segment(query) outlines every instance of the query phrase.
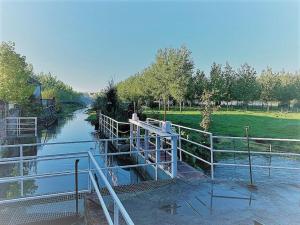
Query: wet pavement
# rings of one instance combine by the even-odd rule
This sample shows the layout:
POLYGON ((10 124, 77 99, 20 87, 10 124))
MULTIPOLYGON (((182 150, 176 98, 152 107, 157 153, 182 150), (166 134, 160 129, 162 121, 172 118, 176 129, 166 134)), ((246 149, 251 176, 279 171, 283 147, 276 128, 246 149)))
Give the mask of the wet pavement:
POLYGON ((145 224, 149 225, 153 224, 192 224, 190 225, 200 224, 227 225, 225 224, 245 225, 249 224, 280 225, 296 225, 300 224, 300 185, 293 184, 273 183, 257 183, 255 187, 249 187, 246 182, 228 181, 214 181, 213 183, 208 179, 189 180, 181 179, 177 179, 165 186, 150 191, 127 194, 120 195, 122 202, 135 224, 145 224))

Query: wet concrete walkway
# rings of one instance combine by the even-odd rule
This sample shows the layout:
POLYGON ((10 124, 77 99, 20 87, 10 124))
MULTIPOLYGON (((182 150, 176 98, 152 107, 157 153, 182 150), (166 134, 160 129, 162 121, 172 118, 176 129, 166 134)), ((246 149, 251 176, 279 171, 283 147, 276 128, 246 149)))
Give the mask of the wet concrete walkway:
POLYGON ((130 193, 118 194, 127 211, 132 218, 135 224, 144 225, 168 224, 177 225, 193 225, 197 224, 224 225, 230 224, 241 225, 255 224, 274 225, 296 225, 300 224, 300 185, 279 184, 271 183, 261 183, 257 184, 256 188, 249 188, 245 182, 223 181, 216 181, 212 183, 209 179, 188 180, 179 178, 164 186, 149 190, 130 193))

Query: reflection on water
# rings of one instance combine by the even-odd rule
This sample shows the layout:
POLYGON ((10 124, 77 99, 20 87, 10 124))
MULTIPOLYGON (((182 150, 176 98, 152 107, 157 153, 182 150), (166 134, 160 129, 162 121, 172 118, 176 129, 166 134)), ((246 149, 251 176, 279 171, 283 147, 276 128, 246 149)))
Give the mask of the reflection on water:
MULTIPOLYGON (((93 134, 94 128, 89 122, 85 121, 87 115, 84 108, 66 117, 58 120, 57 124, 47 129, 39 131, 39 137, 37 138, 16 139, 6 140, 5 144, 34 143, 47 143, 64 142, 88 140, 95 140, 93 134)), ((4 183, 0 183, 0 198, 13 198, 21 196, 28 196, 61 192, 74 191, 75 187, 74 183, 74 174, 52 177, 43 177, 16 182, 4 183)), ((63 158, 64 159, 49 160, 45 161, 37 160, 32 161, 16 162, 4 165, 0 164, 0 177, 11 177, 23 175, 37 175, 64 172, 66 171, 73 172, 76 158, 69 159, 63 158), (23 165, 23 172, 20 166, 23 165)), ((95 142, 89 143, 81 143, 77 144, 36 146, 24 147, 23 151, 25 156, 44 156, 65 153, 84 152, 91 151, 94 153, 103 153, 103 146, 95 142)), ((111 184, 115 185, 135 183, 139 182, 141 179, 138 173, 133 169, 129 169, 113 168, 115 169, 103 170, 111 184)), ((108 166, 117 166, 119 163, 115 157, 109 156, 106 161, 101 155, 95 158, 101 167, 108 166)), ((0 153, 2 158, 13 157, 17 157, 21 154, 19 148, 1 148, 0 153)), ((83 190, 87 189, 88 183, 88 177, 86 172, 79 173, 79 190, 83 190)), ((79 163, 79 171, 88 169, 88 163, 87 158, 81 157, 79 163)), ((99 186, 103 184, 98 175, 99 186)))

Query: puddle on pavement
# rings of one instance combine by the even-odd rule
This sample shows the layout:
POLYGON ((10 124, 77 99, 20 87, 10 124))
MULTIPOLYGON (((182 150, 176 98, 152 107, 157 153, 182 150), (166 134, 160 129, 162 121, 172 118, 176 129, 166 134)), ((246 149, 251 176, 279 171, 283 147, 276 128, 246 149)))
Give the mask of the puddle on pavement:
POLYGON ((169 204, 161 206, 159 209, 163 211, 172 215, 174 215, 178 214, 177 209, 181 207, 181 206, 176 203, 172 203, 174 204, 169 204))

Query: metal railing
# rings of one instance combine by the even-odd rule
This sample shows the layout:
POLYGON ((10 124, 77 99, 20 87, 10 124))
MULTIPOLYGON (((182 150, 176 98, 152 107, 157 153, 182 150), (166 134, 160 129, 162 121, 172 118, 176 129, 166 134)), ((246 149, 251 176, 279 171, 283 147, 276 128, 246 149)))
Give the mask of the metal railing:
MULTIPOLYGON (((128 125, 128 127, 130 123, 126 122, 120 122, 116 120, 101 113, 98 113, 99 121, 99 131, 103 133, 106 137, 111 139, 115 139, 117 140, 113 141, 114 144, 117 148, 119 144, 118 139, 118 138, 124 136, 122 130, 121 132, 120 126, 128 125)), ((128 135, 129 137, 129 132, 128 135)))
POLYGON ((20 136, 24 136, 28 135, 37 136, 37 117, 6 117, 5 120, 5 130, 6 136, 15 136, 19 137, 20 136))
MULTIPOLYGON (((108 165, 108 157, 114 157, 127 155, 130 156, 141 154, 152 153, 157 154, 165 149, 158 148, 146 150, 139 149, 123 152, 108 152, 108 144, 117 139, 102 139, 95 141, 81 141, 69 142, 47 143, 24 144, 14 145, 4 145, 0 146, 0 165, 5 172, 4 165, 17 165, 17 174, 14 168, 9 167, 13 174, 8 173, 0 178, 0 185, 16 182, 20 183, 20 196, 15 196, 10 199, 0 199, 0 204, 52 197, 77 193, 69 189, 60 191, 53 193, 45 193, 32 196, 28 196, 25 189, 26 185, 26 181, 43 179, 44 178, 50 178, 71 176, 77 173, 82 174, 87 176, 87 183, 77 192, 80 193, 90 193, 94 188, 104 213, 109 224, 119 224, 119 216, 121 215, 127 224, 134 224, 114 191, 109 179, 109 173, 102 172, 117 169, 124 169, 142 167, 153 166, 156 168, 166 165, 172 164, 172 161, 145 161, 145 163, 139 163, 127 165, 108 165), (60 160, 68 160, 58 164, 74 165, 68 161, 79 161, 86 164, 79 164, 78 171, 70 168, 50 166, 49 171, 35 169, 33 174, 28 173, 27 165, 32 162, 36 167, 39 162, 60 162, 60 160), (43 155, 28 155, 24 155, 24 151, 34 148, 50 146, 57 147, 61 147, 61 152, 71 147, 75 150, 75 145, 80 145, 79 152, 74 152, 53 154, 43 155), (95 178, 95 174, 97 174, 103 185, 108 191, 113 201, 114 207, 114 213, 113 220, 108 211, 108 207, 104 200, 95 178), (5 156, 4 152, 11 153, 11 157, 5 156), (102 166, 99 162, 103 162, 102 166), (91 145, 94 148, 91 150, 91 145)), ((118 141, 130 140, 127 138, 117 138, 118 141)), ((62 188, 68 188, 69 183, 62 188)), ((48 147, 47 151, 52 151, 48 147)))
MULTIPOLYGON (((172 127, 179 135, 178 140, 178 144, 179 160, 182 161, 183 159, 183 155, 185 154, 194 158, 195 159, 200 161, 209 166, 211 170, 211 178, 214 179, 214 171, 213 160, 214 162, 213 146, 212 133, 192 128, 187 127, 172 123, 172 127), (184 149, 184 144, 187 143, 198 148, 203 149, 209 153, 209 160, 205 159, 202 157, 198 155, 191 153, 188 149, 184 149), (200 143, 196 141, 198 140, 191 140, 188 134, 185 138, 183 134, 187 131, 194 132, 198 136, 203 135, 204 139, 208 139, 207 143, 200 143)), ((146 121, 151 124, 157 124, 160 128, 162 125, 162 121, 155 119, 151 118, 147 118, 146 121)), ((169 144, 171 143, 166 143, 169 144)))
POLYGON ((105 176, 103 173, 96 160, 90 151, 88 152, 89 158, 89 159, 95 167, 97 172, 100 176, 104 183, 113 200, 114 209, 114 213, 113 220, 112 219, 109 212, 104 200, 99 189, 96 181, 90 169, 89 170, 89 177, 92 183, 98 198, 101 204, 102 208, 103 211, 106 217, 107 221, 110 225, 116 224, 117 225, 119 224, 119 213, 120 211, 127 225, 128 224, 132 225, 134 224, 123 205, 105 176))
MULTIPOLYGON (((188 155, 210 166, 211 179, 214 179, 214 166, 221 166, 248 167, 258 168, 277 169, 281 169, 300 170, 300 166, 298 167, 284 166, 280 166, 272 165, 270 157, 268 165, 251 164, 251 156, 256 155, 267 155, 271 156, 273 155, 289 157, 293 156, 296 157, 300 157, 300 153, 295 152, 281 151, 287 147, 291 147, 290 143, 296 144, 300 143, 300 139, 281 139, 277 138, 241 137, 219 136, 214 136, 211 132, 207 132, 197 129, 187 127, 176 124, 172 124, 173 129, 174 129, 180 134, 178 141, 179 159, 183 161, 182 155, 183 153, 188 155), (221 163, 216 161, 216 157, 218 153, 227 154, 237 154, 243 155, 250 154, 250 161, 247 163, 229 163, 223 162, 221 163), (192 154, 188 149, 184 149, 184 142, 188 143, 191 145, 198 146, 199 148, 206 149, 210 154, 209 159, 204 159, 203 156, 192 154), (233 140, 243 141, 245 146, 237 146, 233 149, 229 148, 225 149, 223 148, 219 149, 221 139, 226 140, 230 142, 233 140), (247 141, 252 142, 251 149, 249 149, 249 153, 246 149, 247 141), (193 133, 196 138, 195 140, 190 140, 192 139, 191 134, 185 134, 185 131, 189 131, 189 133, 193 133), (201 139, 206 139, 205 144, 198 141, 200 136, 204 137, 201 139), (277 150, 274 148, 276 141, 278 146, 277 150), (245 150, 241 150, 242 147, 245 150)), ((147 122, 152 124, 156 124, 161 127, 162 121, 157 119, 147 118, 147 122)))

